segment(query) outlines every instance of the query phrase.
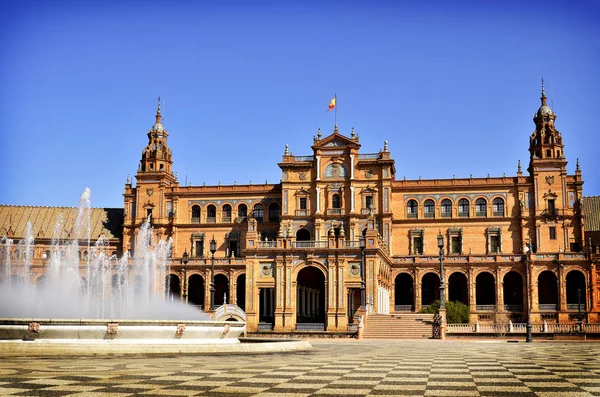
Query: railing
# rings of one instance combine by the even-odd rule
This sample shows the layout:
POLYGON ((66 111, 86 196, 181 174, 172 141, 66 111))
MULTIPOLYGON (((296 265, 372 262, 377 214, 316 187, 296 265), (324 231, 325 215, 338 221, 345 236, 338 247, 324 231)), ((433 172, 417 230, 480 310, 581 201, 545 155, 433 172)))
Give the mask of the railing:
POLYGON ((192 217, 191 219, 191 223, 200 223, 200 218, 198 217, 192 217))
POLYGON ((207 217, 206 220, 207 223, 216 223, 216 217, 207 217))
POLYGON ((417 218, 417 213, 415 212, 408 212, 407 214, 407 218, 417 218))
POLYGON ((370 160, 376 159, 374 160, 379 159, 380 155, 377 153, 373 153, 369 154, 359 154, 358 159, 361 160, 365 160, 372 159, 370 160))
POLYGON ((297 323, 296 326, 296 330, 299 331, 324 331, 325 329, 325 324, 323 323, 297 323))
POLYGON ((239 216, 235 218, 235 222, 238 223, 240 223, 247 219, 247 216, 239 216))
POLYGON ((411 305, 395 305, 394 307, 394 311, 399 312, 412 312, 413 310, 413 306, 411 305))
POLYGON ((487 216, 487 212, 483 211, 476 211, 476 217, 485 217, 487 216))
POLYGON ((461 217, 469 217, 469 212, 458 212, 458 216, 461 217))
POLYGON ((231 217, 230 215, 229 217, 223 216, 222 218, 222 222, 225 223, 231 223, 232 218, 231 217))
POLYGON ((347 327, 347 331, 350 332, 358 332, 358 324, 348 324, 347 327))
POLYGON ((449 333, 466 333, 475 332, 475 326, 470 324, 447 324, 446 327, 446 332, 449 333))
POLYGON ((502 211, 494 211, 493 214, 494 217, 500 217, 504 216, 504 212, 502 211))
POLYGON ((327 248, 328 246, 328 242, 326 241, 293 241, 292 243, 292 247, 295 248, 327 248))
POLYGON ((300 209, 295 211, 296 216, 309 216, 310 214, 310 210, 306 209, 300 209))
MULTIPOLYGON (((475 324, 446 324, 446 333, 491 333, 502 334, 506 333, 515 334, 525 334, 527 331, 526 323, 481 324, 477 323, 475 324)), ((564 334, 571 334, 580 332, 580 328, 578 323, 559 324, 555 323, 532 324, 532 333, 564 334)), ((596 324, 581 323, 581 331, 585 333, 600 333, 600 324, 596 324)))
POLYGON ((268 323, 260 322, 259 321, 257 330, 260 332, 261 331, 272 331, 273 329, 273 325, 272 323, 268 323))
POLYGON ((294 156, 294 161, 310 161, 310 162, 314 160, 314 156, 294 156))
POLYGON ((491 311, 495 311, 496 307, 496 305, 476 305, 476 311, 481 312, 479 311, 487 312, 491 311))
MULTIPOLYGON (((361 214, 366 215, 368 215, 370 213, 371 209, 369 208, 361 208, 361 214)), ((377 213, 377 212, 376 208, 373 207, 372 209, 373 213, 377 213)))
POLYGON ((434 212, 424 212, 424 218, 434 218, 434 212))
POLYGON ((517 312, 521 312, 523 311, 524 307, 523 305, 504 305, 504 310, 506 311, 517 312))
POLYGON ((258 241, 257 244, 257 248, 276 248, 277 242, 275 241, 258 241))
POLYGON ((344 215, 344 209, 342 208, 329 208, 331 209, 327 209, 327 215, 344 215))
POLYGON ((542 311, 557 311, 557 305, 555 304, 539 304, 539 310, 542 311))
POLYGON ((452 217, 452 213, 450 212, 441 212, 441 217, 444 218, 450 218, 452 217))
POLYGON ((345 244, 346 248, 360 248, 360 241, 352 241, 348 240, 344 242, 346 243, 345 244))
MULTIPOLYGON (((570 311, 578 311, 579 309, 579 305, 577 304, 567 304, 567 310, 570 311)), ((586 309, 585 303, 580 304, 582 312, 583 311, 587 310, 586 309)))
POLYGON ((234 304, 223 304, 225 305, 218 306, 215 311, 214 316, 215 320, 223 319, 226 315, 234 315, 242 319, 245 323, 246 319, 246 313, 238 306, 234 304))

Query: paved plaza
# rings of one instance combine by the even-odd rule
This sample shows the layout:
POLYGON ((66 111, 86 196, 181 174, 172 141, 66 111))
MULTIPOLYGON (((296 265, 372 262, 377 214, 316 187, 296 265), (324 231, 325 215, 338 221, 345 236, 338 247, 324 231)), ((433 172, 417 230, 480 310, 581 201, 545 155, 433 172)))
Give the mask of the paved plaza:
POLYGON ((0 395, 26 396, 185 396, 200 395, 205 396, 246 395, 271 396, 348 395, 472 396, 600 396, 600 343, 526 343, 450 341, 393 341, 319 340, 311 342, 315 348, 304 352, 251 355, 106 356, 102 357, 50 358, 0 357, 0 395))

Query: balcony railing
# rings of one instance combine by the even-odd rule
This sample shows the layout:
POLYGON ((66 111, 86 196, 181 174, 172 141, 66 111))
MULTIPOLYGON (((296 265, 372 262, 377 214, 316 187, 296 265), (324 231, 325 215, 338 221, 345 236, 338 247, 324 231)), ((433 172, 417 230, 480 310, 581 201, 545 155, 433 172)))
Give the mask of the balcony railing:
POLYGON ((424 218, 434 218, 434 212, 424 212, 424 218))
POLYGON ((327 248, 328 246, 328 242, 326 241, 296 241, 292 242, 292 247, 295 248, 327 248))
POLYGON ((539 304, 539 310, 542 311, 557 311, 557 304, 539 304))
POLYGON ((342 208, 331 208, 327 209, 327 215, 344 215, 344 209, 342 208))
MULTIPOLYGON (((578 311, 579 304, 567 304, 567 310, 570 311, 578 311)), ((586 306, 585 303, 581 303, 581 310, 584 311, 586 310, 586 306)))
POLYGON ((258 241, 257 244, 257 248, 276 248, 277 244, 277 242, 275 241, 258 241))
POLYGON ((271 323, 259 322, 258 325, 258 329, 256 329, 260 332, 261 331, 272 331, 273 329, 273 323, 271 323))
POLYGON ((396 305, 395 304, 394 309, 396 312, 412 312, 413 310, 413 306, 411 305, 396 305))
POLYGON ((408 212, 407 214, 407 218, 417 218, 417 213, 415 212, 408 212))
POLYGON ((516 312, 522 312, 524 307, 523 305, 504 305, 504 309, 505 311, 516 312))
POLYGON ((377 153, 373 153, 371 154, 359 154, 359 157, 358 155, 359 160, 374 160, 379 159, 380 155, 377 153))
POLYGON ((452 213, 450 212, 441 212, 441 217, 446 218, 450 218, 452 217, 452 213))
POLYGON ((347 240, 346 243, 346 248, 360 248, 360 241, 353 241, 347 240))
POLYGON ((324 331, 325 329, 325 324, 323 323, 297 323, 296 326, 296 330, 299 331, 324 331))
MULTIPOLYGON (((370 212, 370 208, 362 208, 361 210, 361 214, 366 215, 368 215, 370 212)), ((376 208, 372 208, 373 213, 376 213, 377 212, 376 208)))
POLYGON ((496 305, 476 305, 476 310, 479 312, 486 312, 495 311, 496 307, 496 305))
POLYGON ((198 217, 192 217, 191 219, 191 223, 200 223, 200 218, 198 217))
POLYGON ((222 222, 225 223, 231 223, 232 218, 230 217, 232 216, 223 216, 222 218, 222 222))
POLYGON ((294 161, 305 162, 311 162, 314 160, 314 156, 294 156, 294 161))
POLYGON ((295 211, 296 216, 309 216, 310 214, 310 210, 306 209, 300 209, 295 211))
POLYGON ((487 216, 487 212, 485 211, 477 211, 476 213, 476 217, 485 217, 487 216))
POLYGON ((216 217, 207 217, 206 220, 207 223, 216 223, 216 217))
POLYGON ((502 211, 494 211, 493 214, 494 217, 500 217, 504 216, 504 212, 502 211))
POLYGON ((459 212, 458 215, 460 217, 469 217, 469 212, 459 212))

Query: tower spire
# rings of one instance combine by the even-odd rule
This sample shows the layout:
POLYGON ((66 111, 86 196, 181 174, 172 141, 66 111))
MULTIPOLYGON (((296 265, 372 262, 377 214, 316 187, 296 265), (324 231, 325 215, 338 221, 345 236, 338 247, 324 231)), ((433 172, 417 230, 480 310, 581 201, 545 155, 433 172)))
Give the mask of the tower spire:
POLYGON ((156 122, 159 123, 161 122, 161 117, 162 119, 161 113, 161 109, 160 96, 158 96, 158 103, 156 117, 156 122))
POLYGON ((547 106, 547 99, 545 91, 544 80, 543 76, 541 80, 542 85, 541 98, 540 97, 542 106, 547 106))

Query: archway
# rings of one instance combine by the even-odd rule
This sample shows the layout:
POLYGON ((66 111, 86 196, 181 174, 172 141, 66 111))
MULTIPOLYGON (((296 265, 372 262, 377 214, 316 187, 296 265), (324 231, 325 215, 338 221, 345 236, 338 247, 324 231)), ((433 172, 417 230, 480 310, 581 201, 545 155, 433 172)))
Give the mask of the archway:
POLYGON ((468 284, 467 277, 463 273, 459 272, 454 272, 449 276, 448 283, 449 290, 448 293, 448 300, 454 302, 460 302, 469 305, 469 297, 468 284))
POLYGON ((410 311, 414 310, 414 283, 413 278, 410 274, 406 273, 401 273, 395 277, 395 297, 394 301, 395 311, 410 311))
POLYGON ((585 308, 586 298, 586 286, 585 277, 583 273, 578 270, 573 270, 566 274, 566 288, 567 310, 576 310, 578 302, 577 291, 579 289, 581 294, 580 301, 582 310, 586 309, 585 308))
POLYGON ((222 306, 225 302, 224 300, 225 298, 229 304, 229 280, 225 275, 221 274, 216 274, 214 278, 215 289, 214 306, 222 306))
POLYGON ((552 271, 546 270, 547 271, 542 271, 538 277, 538 295, 539 309, 549 311, 556 311, 558 303, 558 292, 557 277, 552 271))
POLYGON ((296 240, 299 241, 309 241, 311 238, 310 232, 305 228, 301 228, 297 231, 296 236, 296 240))
POLYGON ((503 278, 503 294, 504 300, 505 310, 514 311, 522 311, 524 303, 523 296, 523 279, 521 275, 517 272, 513 271, 509 271, 503 278))
MULTIPOLYGON (((495 281, 494 277, 491 273, 487 272, 483 272, 478 274, 476 278, 476 306, 491 306, 495 305, 496 301, 495 286, 495 281)), ((478 308, 478 310, 494 310, 494 308, 478 308)))
POLYGON ((421 300, 422 306, 429 306, 435 301, 440 299, 440 280, 439 276, 435 273, 427 273, 422 277, 421 294, 421 300))
POLYGON ((325 315, 326 311, 325 304, 325 276, 320 270, 312 266, 308 266, 299 271, 297 278, 296 299, 296 323, 317 323, 322 324, 324 331, 325 315))
POLYGON ((246 286, 246 274, 242 274, 237 277, 236 290, 237 304, 241 309, 245 311, 246 286))
POLYGON ((174 274, 170 274, 166 277, 167 289, 167 300, 180 300, 181 292, 181 287, 180 280, 178 276, 174 274))
POLYGON ((206 308, 205 307, 205 285, 204 278, 198 274, 194 274, 189 277, 188 296, 188 303, 192 305, 198 306, 202 309, 206 308))

